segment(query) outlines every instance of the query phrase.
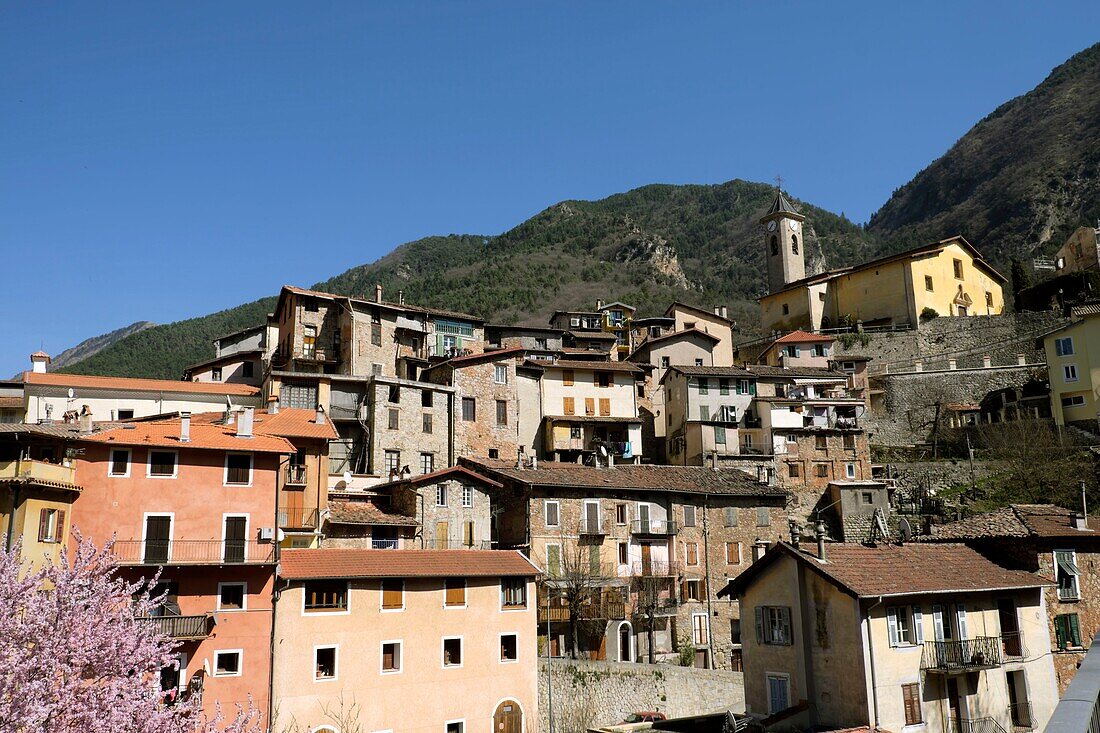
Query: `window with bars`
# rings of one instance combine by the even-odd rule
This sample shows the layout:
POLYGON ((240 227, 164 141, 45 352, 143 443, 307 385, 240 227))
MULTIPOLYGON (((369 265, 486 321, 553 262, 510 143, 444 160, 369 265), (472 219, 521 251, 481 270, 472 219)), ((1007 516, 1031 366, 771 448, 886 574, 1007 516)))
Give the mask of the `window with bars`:
POLYGON ((465 421, 476 421, 476 400, 472 397, 462 397, 462 419, 465 421))
POLYGON ((348 583, 344 581, 324 580, 317 580, 304 582, 305 603, 304 608, 305 612, 329 612, 346 611, 348 607, 348 583))
POLYGON ((496 408, 496 422, 497 426, 506 426, 508 423, 508 402, 505 400, 496 400, 495 406, 496 408))

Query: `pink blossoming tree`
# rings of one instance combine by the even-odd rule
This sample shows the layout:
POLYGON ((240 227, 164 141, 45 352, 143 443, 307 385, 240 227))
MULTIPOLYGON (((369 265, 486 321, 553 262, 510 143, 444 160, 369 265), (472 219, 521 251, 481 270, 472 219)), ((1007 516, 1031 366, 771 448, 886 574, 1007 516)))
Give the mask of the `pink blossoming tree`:
POLYGON ((152 581, 130 583, 119 577, 109 546, 101 550, 77 534, 75 552, 62 552, 60 563, 36 567, 21 566, 19 547, 8 553, 0 549, 0 730, 18 733, 89 733, 125 731, 135 733, 261 733, 261 716, 250 703, 247 709, 239 708, 231 721, 218 714, 213 721, 204 718, 196 699, 165 705, 159 687, 160 669, 176 664, 174 640, 140 617, 150 615, 164 600, 151 597, 152 581))

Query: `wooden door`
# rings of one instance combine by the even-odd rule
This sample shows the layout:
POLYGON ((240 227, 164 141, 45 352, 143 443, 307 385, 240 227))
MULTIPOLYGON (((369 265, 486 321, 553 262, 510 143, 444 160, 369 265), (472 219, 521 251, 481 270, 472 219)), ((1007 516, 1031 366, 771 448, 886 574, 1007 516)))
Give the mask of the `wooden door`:
POLYGON ((224 563, 240 563, 245 561, 246 517, 226 517, 225 522, 224 563))
POLYGON ((947 679, 947 689, 949 720, 949 725, 948 730, 952 733, 958 733, 960 730, 960 721, 962 718, 959 688, 957 679, 952 677, 947 679))
POLYGON ((998 613, 1004 654, 1009 657, 1018 657, 1022 656, 1021 634, 1019 632, 1019 627, 1017 613, 1014 601, 1010 598, 1003 598, 997 600, 998 613))
POLYGON ((449 549, 449 527, 448 522, 443 521, 441 522, 437 522, 436 531, 436 547, 439 549, 449 549))
POLYGON ((298 528, 309 526, 304 521, 304 486, 298 485, 284 485, 282 500, 283 505, 280 511, 280 526, 288 528, 298 528))
POLYGON ((171 531, 171 517, 165 516, 151 516, 146 518, 146 534, 143 560, 145 564, 162 564, 168 562, 171 531))
POLYGON ((641 546, 641 563, 643 576, 647 576, 652 574, 652 568, 651 545, 647 543, 643 543, 641 546))
POLYGON ((511 700, 506 700, 500 704, 496 710, 494 717, 494 729, 495 733, 522 733, 523 727, 523 713, 518 703, 511 700))

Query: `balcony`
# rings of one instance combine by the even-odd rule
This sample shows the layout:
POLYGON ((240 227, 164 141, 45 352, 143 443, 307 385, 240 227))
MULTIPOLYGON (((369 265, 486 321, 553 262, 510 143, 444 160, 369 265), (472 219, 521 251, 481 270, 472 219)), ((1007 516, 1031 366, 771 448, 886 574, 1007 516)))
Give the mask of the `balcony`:
POLYGON ((1014 733, 1023 733, 1027 731, 1031 731, 1035 729, 1035 725, 1030 702, 1022 702, 1009 705, 1009 719, 1014 733))
POLYGON ((295 486, 306 485, 307 481, 307 466, 301 465, 287 464, 284 469, 284 481, 287 486, 295 486))
POLYGON ((1002 637, 978 637, 974 639, 934 641, 926 641, 922 652, 921 669, 931 672, 950 674, 991 669, 1002 665, 1002 637))
POLYGON ((149 541, 130 540, 115 542, 112 549, 120 565, 129 566, 158 565, 265 564, 274 563, 274 546, 270 542, 219 540, 191 540, 149 541))
POLYGON ((75 469, 67 466, 42 461, 30 460, 13 460, 9 461, 0 461, 0 480, 17 480, 43 483, 53 485, 63 484, 75 487, 75 469))
POLYGON ((161 632, 177 640, 200 640, 208 638, 212 633, 215 623, 213 614, 202 614, 204 615, 180 616, 172 616, 140 617, 141 620, 156 624, 161 632))
MULTIPOLYGON (((582 606, 577 618, 581 620, 624 620, 626 616, 626 607, 623 601, 604 600, 600 602, 582 606)), ((570 618, 570 609, 565 606, 551 606, 539 605, 538 610, 538 623, 553 622, 568 622, 570 618)))
POLYGON ((318 528, 318 521, 319 513, 316 508, 294 508, 280 507, 277 512, 278 526, 283 529, 292 530, 312 530, 318 528))
POLYGON ((1005 659, 1019 660, 1029 656, 1028 650, 1023 640, 1022 632, 1008 632, 1001 635, 1003 655, 1005 659))
POLYGON ((632 520, 631 524, 631 533, 637 535, 660 536, 676 536, 678 529, 677 522, 673 520, 657 519, 632 520))
POLYGON ((948 729, 949 733, 1008 733, 993 717, 967 718, 950 718, 948 729))
POLYGON ((607 534, 606 529, 602 527, 600 520, 591 520, 587 518, 581 518, 579 525, 579 534, 587 536, 602 536, 607 534))
POLYGON ((680 575, 680 564, 676 562, 660 561, 641 561, 633 563, 631 567, 632 575, 639 577, 674 577, 680 575))

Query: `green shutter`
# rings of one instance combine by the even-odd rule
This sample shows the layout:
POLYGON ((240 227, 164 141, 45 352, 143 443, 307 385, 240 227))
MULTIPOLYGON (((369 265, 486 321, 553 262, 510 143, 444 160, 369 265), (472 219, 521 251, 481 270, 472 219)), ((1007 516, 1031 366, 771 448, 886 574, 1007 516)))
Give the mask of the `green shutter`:
POLYGON ((754 381, 750 381, 749 384, 749 394, 755 396, 756 394, 756 384, 754 381))
POLYGON ((1057 615, 1055 619, 1056 645, 1058 649, 1065 649, 1067 645, 1066 640, 1066 616, 1062 615, 1057 615))
POLYGON ((1069 627, 1067 636, 1073 646, 1081 646, 1082 644, 1079 626, 1079 616, 1075 613, 1073 614, 1069 614, 1067 618, 1069 627))
POLYGON ((561 575, 560 561, 561 557, 560 552, 560 546, 556 545, 549 545, 547 548, 547 566, 546 570, 548 575, 552 577, 557 577, 561 575))
POLYGON ((440 356, 444 354, 444 338, 443 334, 437 332, 436 337, 436 355, 440 356))

